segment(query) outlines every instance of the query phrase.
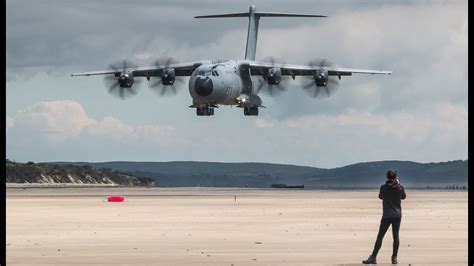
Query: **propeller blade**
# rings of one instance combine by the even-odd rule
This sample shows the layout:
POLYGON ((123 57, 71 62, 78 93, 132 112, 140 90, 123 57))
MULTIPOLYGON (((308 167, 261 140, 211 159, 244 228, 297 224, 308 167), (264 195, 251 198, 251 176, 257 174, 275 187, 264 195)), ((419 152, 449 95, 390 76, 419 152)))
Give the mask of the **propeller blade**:
POLYGON ((166 93, 167 89, 163 88, 162 88, 160 92, 160 96, 164 96, 166 93))
POLYGON ((117 67, 115 65, 111 64, 108 66, 108 69, 111 69, 115 71, 118 71, 117 67))
MULTIPOLYGON (((160 96, 163 96, 176 95, 178 90, 181 89, 184 82, 178 77, 175 78, 175 81, 173 85, 163 85, 162 83, 161 76, 152 76, 150 80, 153 79, 153 83, 149 83, 149 87, 156 93, 160 96)), ((157 59, 153 63, 156 67, 160 68, 164 69, 169 67, 170 65, 179 63, 173 58, 171 57, 161 57, 157 59)))
POLYGON ((137 94, 140 85, 142 81, 142 79, 133 78, 133 84, 131 88, 121 87, 119 80, 121 74, 125 72, 127 68, 133 68, 137 66, 130 61, 125 59, 123 60, 117 61, 108 65, 108 69, 115 71, 120 74, 116 76, 113 74, 104 76, 104 82, 105 86, 110 94, 119 98, 124 99, 137 94))
POLYGON ((318 97, 318 96, 320 92, 320 87, 316 87, 316 90, 314 92, 313 97, 316 97, 314 98, 318 97))
MULTIPOLYGON (((257 94, 261 92, 270 96, 277 96, 281 94, 286 91, 287 86, 284 85, 287 84, 290 79, 288 76, 281 76, 281 80, 279 84, 268 84, 268 79, 265 72, 261 70, 260 72, 264 78, 265 79, 265 83, 260 86, 257 90, 257 94)), ((284 61, 271 56, 269 57, 263 58, 262 61, 266 61, 270 63, 273 67, 276 64, 282 64, 286 63, 284 61)))
POLYGON ((161 79, 159 78, 157 78, 157 81, 151 84, 150 83, 150 87, 157 87, 161 85, 162 83, 161 84, 161 79))
POLYGON ((131 88, 125 88, 126 90, 127 91, 131 93, 132 94, 137 94, 137 92, 131 88))
POLYGON ((307 90, 313 88, 311 87, 316 86, 314 79, 311 79, 307 84, 303 85, 303 89, 307 90))
POLYGON ((325 90, 327 95, 330 96, 330 92, 328 88, 329 87, 324 87, 325 90))
POLYGON ((120 86, 119 85, 118 83, 113 83, 115 84, 111 84, 109 87, 108 92, 110 93, 114 92, 112 91, 116 89, 120 86))
MULTIPOLYGON (((330 97, 337 89, 339 85, 339 81, 337 77, 333 76, 329 76, 326 86, 316 86, 315 76, 304 76, 303 79, 307 81, 302 84, 303 89, 310 97, 319 99, 326 98, 330 97), (324 90, 323 94, 320 90, 324 90)), ((318 67, 322 68, 336 66, 332 62, 324 58, 317 58, 308 62, 308 66, 318 67)))

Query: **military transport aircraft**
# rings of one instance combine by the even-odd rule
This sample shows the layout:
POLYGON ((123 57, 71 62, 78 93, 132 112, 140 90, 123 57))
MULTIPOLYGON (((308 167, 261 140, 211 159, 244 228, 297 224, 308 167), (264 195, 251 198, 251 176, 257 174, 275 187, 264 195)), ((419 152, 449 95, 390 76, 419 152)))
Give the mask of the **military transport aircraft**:
POLYGON ((126 60, 110 65, 107 70, 71 74, 75 76, 106 75, 104 81, 109 92, 123 98, 136 94, 135 86, 145 77, 149 82, 151 88, 158 89, 161 95, 176 93, 177 77, 190 76, 189 83, 189 91, 193 101, 189 107, 196 108, 197 116, 209 116, 214 115, 214 109, 222 105, 235 105, 243 109, 246 116, 257 116, 260 107, 264 107, 258 94, 264 91, 271 95, 275 94, 286 89, 282 82, 290 77, 294 80, 296 76, 302 76, 304 81, 301 86, 311 97, 322 98, 330 96, 338 86, 338 81, 343 76, 350 76, 354 73, 371 74, 392 74, 389 71, 343 68, 337 67, 325 59, 312 60, 306 65, 295 65, 278 62, 273 58, 263 61, 255 61, 259 19, 263 17, 327 17, 320 15, 315 15, 263 12, 257 12, 255 6, 251 5, 248 12, 198 16, 194 18, 216 18, 245 17, 249 18, 245 60, 230 60, 226 61, 212 60, 206 60, 184 63, 177 63, 171 58, 162 58, 157 60, 153 66, 145 67, 138 67, 126 60), (150 82, 150 78, 156 80, 150 82))

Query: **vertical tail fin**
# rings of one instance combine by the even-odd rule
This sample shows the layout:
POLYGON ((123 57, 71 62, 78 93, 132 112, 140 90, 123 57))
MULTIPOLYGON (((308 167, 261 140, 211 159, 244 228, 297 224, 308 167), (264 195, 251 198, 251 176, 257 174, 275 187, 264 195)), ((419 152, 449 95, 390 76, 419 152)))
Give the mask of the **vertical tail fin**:
POLYGON ((233 13, 213 15, 197 16, 194 18, 217 18, 240 17, 248 17, 249 21, 247 39, 245 55, 245 60, 255 60, 256 52, 256 46, 257 42, 258 30, 259 19, 262 17, 325 17, 327 16, 319 15, 293 14, 285 13, 256 12, 256 8, 253 4, 249 8, 249 12, 243 13, 233 13))
POLYGON ((249 21, 247 39, 245 55, 245 60, 255 60, 256 50, 258 31, 259 17, 255 15, 256 8, 253 4, 249 8, 249 21))

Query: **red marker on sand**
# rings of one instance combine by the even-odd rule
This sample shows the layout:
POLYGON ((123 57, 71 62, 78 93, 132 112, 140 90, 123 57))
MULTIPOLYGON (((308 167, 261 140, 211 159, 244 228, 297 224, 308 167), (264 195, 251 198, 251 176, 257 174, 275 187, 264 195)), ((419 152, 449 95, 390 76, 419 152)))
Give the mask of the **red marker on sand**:
POLYGON ((125 197, 121 196, 110 196, 108 197, 107 198, 107 202, 123 202, 125 199, 125 197))

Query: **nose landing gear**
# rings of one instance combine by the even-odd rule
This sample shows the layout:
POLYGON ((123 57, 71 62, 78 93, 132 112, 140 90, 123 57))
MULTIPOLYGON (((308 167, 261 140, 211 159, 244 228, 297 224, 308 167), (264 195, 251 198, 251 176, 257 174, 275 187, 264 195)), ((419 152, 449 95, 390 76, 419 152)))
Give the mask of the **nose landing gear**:
POLYGON ((214 108, 204 107, 198 107, 197 106, 196 111, 197 116, 210 116, 214 115, 214 108))

